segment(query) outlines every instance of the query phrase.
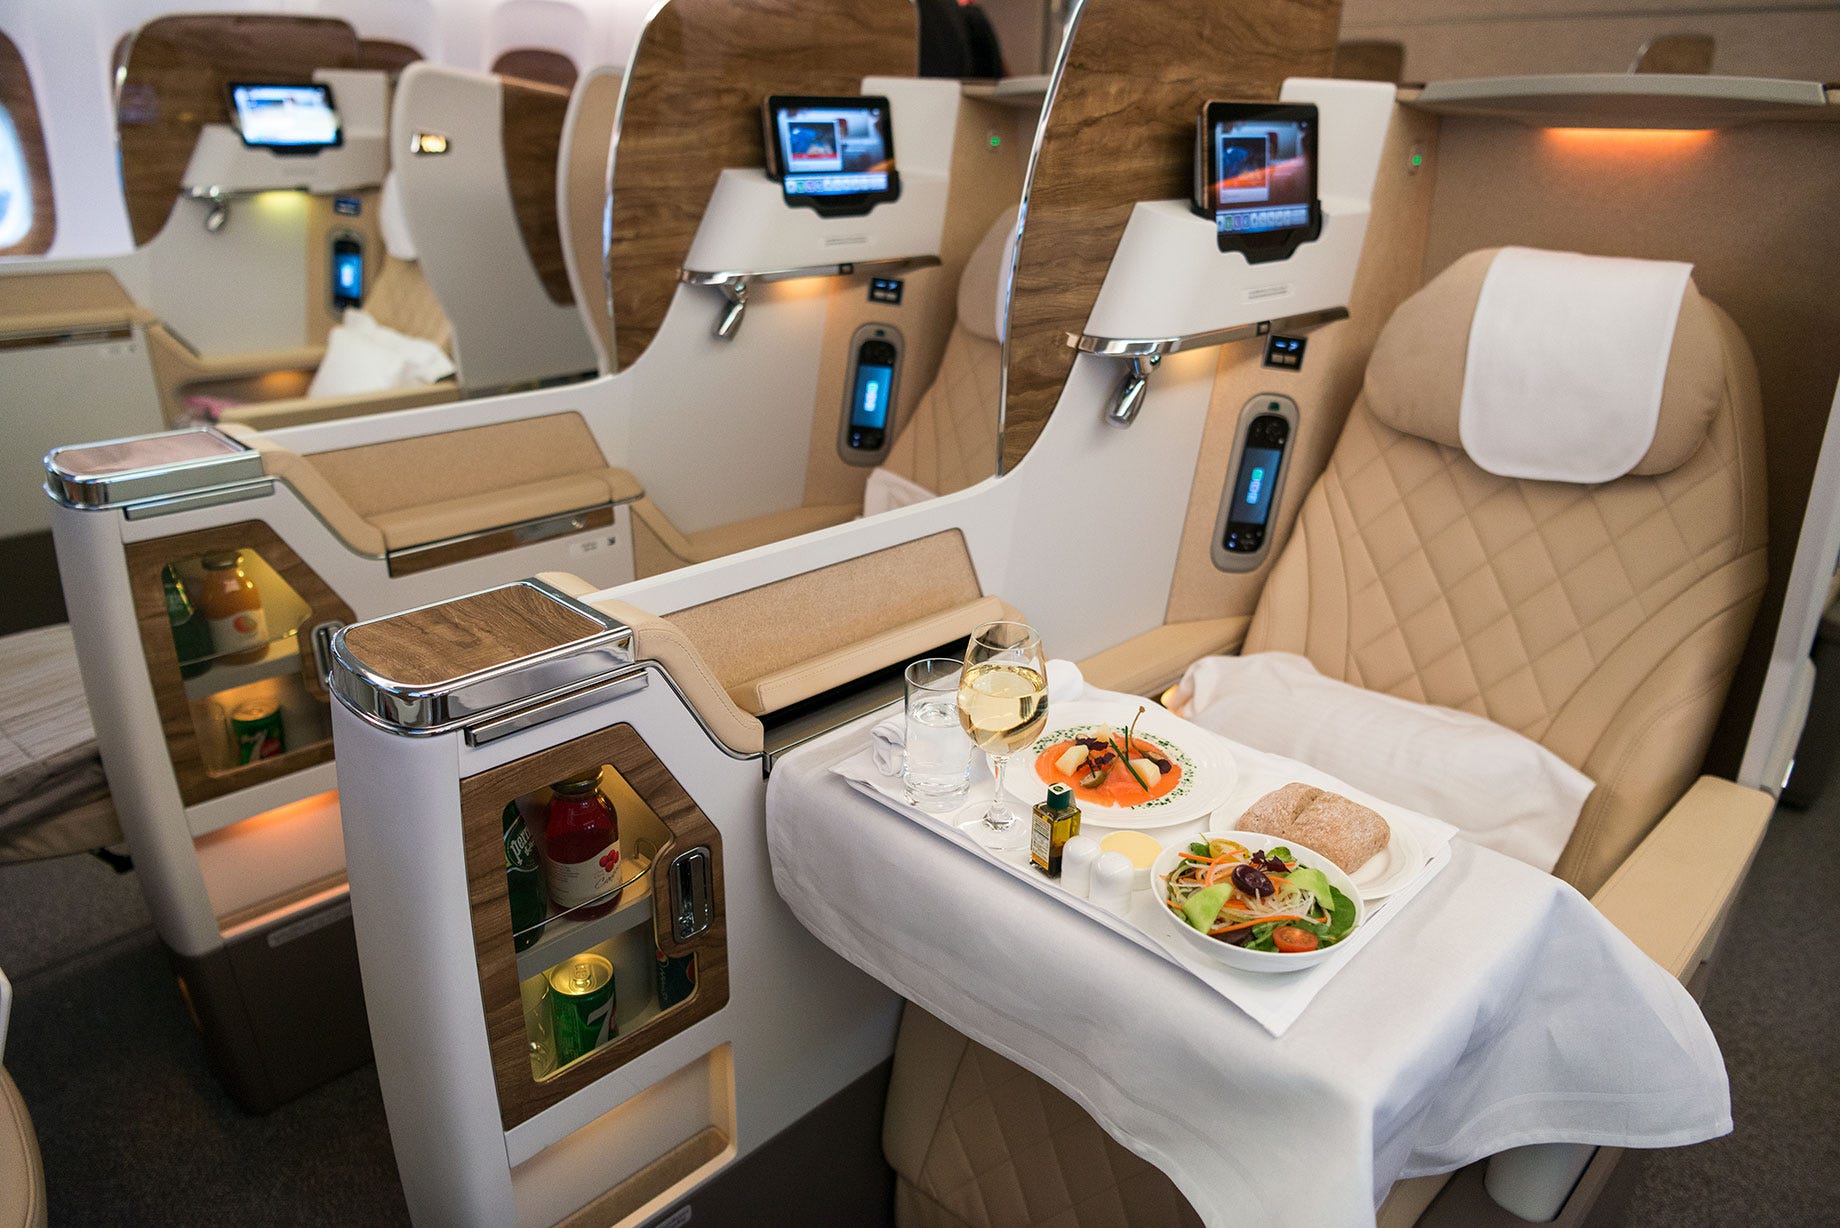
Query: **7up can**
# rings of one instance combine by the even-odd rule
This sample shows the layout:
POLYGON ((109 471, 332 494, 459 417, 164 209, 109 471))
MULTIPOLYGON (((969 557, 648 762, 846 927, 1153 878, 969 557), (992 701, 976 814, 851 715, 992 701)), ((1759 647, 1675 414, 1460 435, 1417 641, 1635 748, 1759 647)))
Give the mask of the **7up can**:
POLYGON ((548 974, 552 990, 556 1063, 560 1068, 587 1054, 614 1037, 615 988, 612 963, 601 955, 581 954, 552 969, 548 974))

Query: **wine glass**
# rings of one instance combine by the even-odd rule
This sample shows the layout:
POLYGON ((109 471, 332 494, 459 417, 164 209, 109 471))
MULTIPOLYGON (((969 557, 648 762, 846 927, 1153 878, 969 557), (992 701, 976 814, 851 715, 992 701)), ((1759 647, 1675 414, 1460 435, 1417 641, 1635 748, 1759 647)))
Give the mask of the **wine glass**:
POLYGON ((1028 827, 1005 794, 1004 769, 1011 754, 1031 744, 1045 728, 1047 703, 1046 664, 1038 631, 1025 623, 1000 621, 978 626, 968 642, 957 701, 960 723, 975 744, 989 755, 995 777, 995 794, 986 814, 963 825, 986 847, 1003 852, 1019 850, 1027 846, 1028 827))

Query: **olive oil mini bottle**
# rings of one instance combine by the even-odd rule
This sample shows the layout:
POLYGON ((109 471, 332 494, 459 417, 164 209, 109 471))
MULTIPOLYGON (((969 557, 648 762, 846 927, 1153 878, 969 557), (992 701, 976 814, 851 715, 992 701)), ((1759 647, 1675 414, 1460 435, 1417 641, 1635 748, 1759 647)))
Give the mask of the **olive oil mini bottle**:
POLYGON ((1066 784, 1057 782, 1049 786, 1047 799, 1032 809, 1030 856, 1032 864, 1050 877, 1057 878, 1061 875, 1063 852, 1066 842, 1080 832, 1081 812, 1075 803, 1074 794, 1066 784))

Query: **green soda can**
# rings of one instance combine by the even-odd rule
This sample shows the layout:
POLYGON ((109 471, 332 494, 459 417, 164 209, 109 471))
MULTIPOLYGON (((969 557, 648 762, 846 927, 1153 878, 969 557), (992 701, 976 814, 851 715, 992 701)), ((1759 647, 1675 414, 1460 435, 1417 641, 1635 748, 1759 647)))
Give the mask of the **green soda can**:
POLYGON ((506 806, 502 816, 504 850, 509 901, 515 949, 521 951, 535 944, 542 936, 548 912, 547 897, 542 870, 534 844, 517 804, 513 802, 506 806))
POLYGON ((667 1010, 687 999, 694 993, 696 983, 695 956, 669 956, 659 949, 655 953, 655 980, 659 1010, 667 1010))
POLYGON ((556 1062, 558 1069, 591 1052, 614 1037, 615 988, 612 963, 603 956, 582 953, 552 969, 548 974, 552 990, 556 1062))
POLYGON ((229 726, 238 764, 243 765, 278 756, 285 752, 285 739, 281 713, 278 706, 272 701, 252 700, 237 707, 230 715, 229 726))

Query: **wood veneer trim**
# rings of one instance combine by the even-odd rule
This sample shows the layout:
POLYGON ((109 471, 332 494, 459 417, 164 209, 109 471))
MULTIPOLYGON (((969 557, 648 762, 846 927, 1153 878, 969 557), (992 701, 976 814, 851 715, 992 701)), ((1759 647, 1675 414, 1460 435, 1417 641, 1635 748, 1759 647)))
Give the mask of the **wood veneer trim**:
POLYGON ((0 103, 12 120, 29 185, 33 214, 30 228, 15 244, 0 248, 0 256, 41 255, 50 248, 56 233, 56 213, 51 170, 36 98, 24 59, 11 39, 0 31, 0 103))
POLYGON ((162 569, 169 564, 204 554, 254 550, 312 610, 297 637, 301 677, 311 695, 324 701, 311 651, 311 627, 326 620, 356 621, 351 609, 265 522, 252 520, 125 544, 125 554, 133 606, 163 734, 183 803, 189 806, 265 782, 333 759, 331 736, 303 748, 215 775, 207 769, 181 676, 165 600, 162 569))
POLYGON ((229 122, 227 87, 231 81, 285 82, 309 79, 315 69, 361 67, 366 56, 351 25, 335 18, 238 13, 172 15, 156 19, 137 30, 129 46, 116 109, 120 172, 134 245, 143 246, 160 232, 181 196, 183 175, 204 124, 229 122))
POLYGON ((729 996, 723 856, 720 833, 630 724, 618 724, 461 780, 462 837, 482 1002, 503 1127, 509 1130, 724 1007, 729 996), (696 987, 691 997, 540 1084, 533 1077, 512 932, 504 856, 502 812, 510 800, 566 778, 595 763, 612 765, 672 835, 660 850, 651 870, 654 919, 671 915, 667 876, 656 872, 679 850, 708 846, 712 855, 713 918, 710 927, 687 943, 677 944, 667 927, 653 932, 658 948, 668 955, 696 957, 696 987))
POLYGON ((514 214, 527 255, 550 300, 565 307, 574 302, 562 241, 557 186, 563 129, 569 101, 569 91, 556 86, 501 78, 502 152, 514 214))
POLYGON ((620 114, 613 167, 611 233, 608 255, 619 368, 627 368, 643 353, 659 327, 677 289, 678 276, 721 169, 764 166, 759 104, 770 93, 825 95, 855 93, 866 75, 911 76, 917 62, 917 18, 908 0, 671 0, 652 15, 634 48, 620 114), (696 133, 696 157, 684 157, 685 133, 696 133))
POLYGON ((566 646, 606 630, 605 626, 527 585, 509 585, 354 626, 345 633, 345 645, 357 660, 379 676, 410 687, 433 687, 496 666, 566 646))
POLYGON ((1139 200, 1186 199, 1192 192, 1195 119, 1207 99, 1275 99, 1286 77, 1326 77, 1332 64, 1340 11, 1340 0, 1252 0, 1236 5, 1213 0, 1087 0, 1072 31, 1064 66, 1057 78, 1026 190, 1027 224, 1020 241, 1012 292, 1006 376, 1004 469, 1014 469, 1038 437, 1061 394, 1075 357, 1064 336, 1083 331, 1132 209, 1139 200))

